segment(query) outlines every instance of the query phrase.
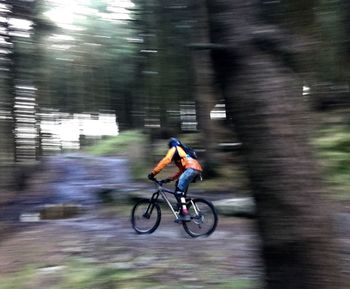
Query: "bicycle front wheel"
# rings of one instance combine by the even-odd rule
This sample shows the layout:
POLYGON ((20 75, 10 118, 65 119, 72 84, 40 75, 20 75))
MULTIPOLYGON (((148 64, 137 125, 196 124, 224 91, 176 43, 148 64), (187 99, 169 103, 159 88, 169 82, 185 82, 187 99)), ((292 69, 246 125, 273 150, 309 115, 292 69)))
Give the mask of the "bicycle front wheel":
POLYGON ((144 199, 146 200, 141 200, 135 204, 132 210, 131 219, 132 226, 135 231, 139 234, 150 234, 154 232, 158 227, 160 223, 161 217, 161 210, 159 204, 151 201, 152 200, 144 199))
POLYGON ((214 207, 212 203, 204 199, 198 198, 193 200, 188 204, 188 208, 191 216, 191 222, 183 222, 184 229, 191 237, 208 236, 213 233, 216 228, 218 221, 218 216, 214 207))

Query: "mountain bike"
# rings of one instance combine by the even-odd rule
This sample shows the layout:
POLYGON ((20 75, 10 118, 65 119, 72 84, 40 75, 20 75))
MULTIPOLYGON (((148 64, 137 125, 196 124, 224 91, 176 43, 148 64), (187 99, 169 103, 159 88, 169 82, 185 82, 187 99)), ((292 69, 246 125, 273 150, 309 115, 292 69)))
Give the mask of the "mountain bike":
POLYGON ((133 207, 131 215, 131 221, 133 229, 139 234, 152 234, 158 227, 161 220, 161 208, 160 204, 162 198, 175 217, 175 222, 181 224, 186 232, 192 237, 207 236, 213 233, 216 228, 218 221, 218 216, 213 204, 205 199, 201 198, 194 198, 185 196, 187 208, 189 210, 191 221, 180 221, 179 218, 180 210, 181 206, 177 202, 174 204, 167 195, 171 195, 175 196, 175 192, 164 187, 163 186, 163 182, 156 179, 153 180, 157 186, 157 190, 155 191, 150 199, 141 199, 133 207))

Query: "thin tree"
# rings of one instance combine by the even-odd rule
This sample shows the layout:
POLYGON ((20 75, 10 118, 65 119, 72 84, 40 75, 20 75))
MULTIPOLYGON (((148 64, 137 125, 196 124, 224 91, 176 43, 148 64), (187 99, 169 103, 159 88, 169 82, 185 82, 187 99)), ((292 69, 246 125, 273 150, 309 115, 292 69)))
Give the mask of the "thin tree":
POLYGON ((201 141, 204 147, 204 152, 201 157, 205 165, 205 170, 208 176, 216 174, 215 155, 215 140, 217 128, 214 123, 210 118, 210 113, 217 101, 216 98, 216 92, 212 85, 214 80, 212 65, 210 59, 210 51, 208 48, 209 42, 209 28, 207 8, 204 2, 195 0, 190 2, 190 9, 196 20, 193 25, 192 34, 190 47, 192 48, 192 58, 194 74, 194 92, 197 103, 197 111, 198 125, 201 132, 203 133, 201 141))

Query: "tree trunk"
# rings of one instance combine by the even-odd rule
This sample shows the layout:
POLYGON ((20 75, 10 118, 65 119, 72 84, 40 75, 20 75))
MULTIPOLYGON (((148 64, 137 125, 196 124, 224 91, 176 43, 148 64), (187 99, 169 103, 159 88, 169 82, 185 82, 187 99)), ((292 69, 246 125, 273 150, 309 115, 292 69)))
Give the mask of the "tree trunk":
MULTIPOLYGON (((192 49, 192 59, 194 70, 194 80, 195 98, 197 101, 197 111, 198 127, 203 134, 201 142, 202 141, 204 152, 201 157, 205 167, 205 172, 209 177, 216 174, 215 155, 215 126, 213 122, 210 118, 210 111, 214 108, 216 100, 215 97, 215 92, 213 88, 214 79, 212 66, 210 60, 210 53, 209 49, 192 49)), ((209 42, 209 37, 208 16, 205 3, 194 0, 191 2, 191 6, 192 13, 196 16, 196 20, 192 34, 192 40, 194 44, 204 45, 209 42)))
POLYGON ((213 61, 224 94, 229 101, 228 105, 232 113, 235 129, 243 145, 243 149, 257 206, 258 226, 261 238, 261 252, 265 267, 265 289, 333 289, 345 288, 340 275, 339 264, 331 221, 329 206, 324 197, 325 190, 319 177, 317 166, 312 155, 312 150, 307 137, 307 119, 308 113, 303 107, 301 85, 296 76, 276 54, 262 49, 253 38, 267 30, 258 19, 258 0, 207 0, 210 18, 212 42, 226 47, 225 51, 212 51, 213 61))

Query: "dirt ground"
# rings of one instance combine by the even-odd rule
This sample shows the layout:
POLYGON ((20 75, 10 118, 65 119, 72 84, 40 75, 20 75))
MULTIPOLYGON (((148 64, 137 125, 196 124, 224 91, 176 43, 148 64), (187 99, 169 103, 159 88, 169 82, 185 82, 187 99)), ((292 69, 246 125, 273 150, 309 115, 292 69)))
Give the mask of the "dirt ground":
POLYGON ((163 218, 160 226, 152 235, 139 235, 134 232, 129 221, 128 206, 124 205, 123 210, 114 210, 110 208, 96 209, 92 212, 74 219, 57 220, 18 224, 17 228, 8 235, 4 235, 0 245, 0 277, 5 277, 16 272, 22 272, 29 267, 34 267, 37 271, 46 268, 61 268, 71 261, 76 259, 87 262, 95 266, 110 266, 114 268, 133 270, 137 272, 155 272, 152 278, 160 283, 201 286, 197 288, 210 288, 216 284, 227 283, 232 279, 257 281, 262 272, 256 255, 257 251, 257 237, 254 231, 254 220, 221 217, 217 229, 210 237, 193 239, 186 235, 182 227, 174 222, 172 216, 163 214, 163 218))
MULTIPOLYGON (((259 239, 256 233, 254 219, 219 216, 219 222, 216 230, 210 237, 193 239, 186 234, 181 225, 175 223, 169 212, 163 212, 160 227, 152 235, 137 235, 131 227, 130 216, 132 204, 100 204, 91 193, 101 181, 98 176, 108 177, 107 182, 115 181, 112 185, 122 190, 127 174, 124 163, 117 160, 109 162, 103 159, 100 163, 89 159, 90 166, 85 166, 86 161, 80 162, 75 159, 54 159, 48 168, 44 170, 45 182, 39 174, 26 193, 18 194, 12 201, 1 204, 0 217, 0 230, 1 234, 0 247, 0 289, 32 289, 36 288, 55 289, 90 289, 201 288, 208 288, 258 289, 263 271, 258 255, 259 239), (20 222, 21 214, 44 203, 51 203, 56 201, 82 204, 85 208, 84 213, 66 219, 20 222), (116 170, 121 177, 119 183, 113 179, 116 170), (112 166, 114 171, 109 175, 112 166)), ((341 253, 344 261, 343 274, 350 275, 350 215, 346 205, 344 211, 337 215, 339 227, 338 238, 341 244, 341 253)), ((127 188, 131 188, 131 183, 127 183, 127 188)))

